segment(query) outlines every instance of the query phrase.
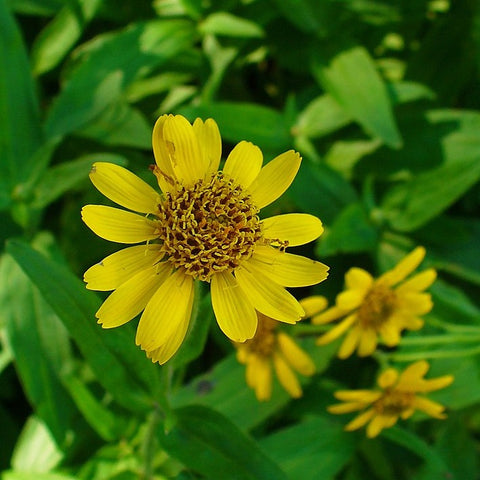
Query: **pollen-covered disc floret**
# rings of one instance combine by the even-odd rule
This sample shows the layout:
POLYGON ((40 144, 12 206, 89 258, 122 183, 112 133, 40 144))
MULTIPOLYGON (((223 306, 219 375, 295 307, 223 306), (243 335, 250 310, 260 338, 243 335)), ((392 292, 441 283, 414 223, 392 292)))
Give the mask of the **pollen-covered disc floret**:
POLYGON ((370 291, 366 294, 365 298, 359 308, 357 313, 359 322, 363 328, 372 328, 379 332, 382 326, 390 317, 395 308, 396 295, 394 291, 386 285, 380 283, 373 286, 370 291))
POLYGON ((203 281, 210 279, 213 274, 224 271, 232 271, 252 255, 256 244, 262 238, 258 210, 251 201, 250 197, 240 186, 218 171, 206 180, 200 180, 190 187, 182 186, 172 193, 167 193, 165 199, 159 206, 158 236, 162 244, 162 250, 172 264, 177 268, 183 268, 186 274, 203 281))

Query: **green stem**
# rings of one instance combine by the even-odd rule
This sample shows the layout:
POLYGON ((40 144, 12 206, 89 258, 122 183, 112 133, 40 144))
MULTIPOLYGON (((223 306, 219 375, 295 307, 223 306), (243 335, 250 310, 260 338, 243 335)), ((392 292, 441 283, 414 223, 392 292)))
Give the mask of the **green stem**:
POLYGON ((157 447, 156 442, 156 430, 160 421, 160 411, 157 405, 155 406, 147 421, 147 428, 142 446, 142 450, 144 462, 143 480, 154 480, 154 458, 157 447))
POLYGON ((403 346, 413 345, 434 344, 448 344, 461 343, 480 342, 480 332, 475 335, 470 335, 460 334, 434 335, 430 336, 408 337, 402 339, 401 344, 403 346))
POLYGON ((425 351, 406 353, 394 353, 389 355, 389 358, 393 361, 404 362, 417 361, 417 360, 441 358, 454 358, 468 356, 474 356, 480 354, 480 346, 477 346, 469 349, 457 350, 443 350, 425 351))
POLYGON ((297 323, 290 333, 294 336, 302 337, 311 336, 316 336, 324 333, 329 330, 331 326, 329 324, 321 325, 305 324, 297 323))
POLYGON ((447 322, 433 317, 428 318, 428 323, 433 326, 435 326, 444 330, 457 333, 472 334, 472 333, 480 335, 480 326, 470 325, 458 325, 447 322))

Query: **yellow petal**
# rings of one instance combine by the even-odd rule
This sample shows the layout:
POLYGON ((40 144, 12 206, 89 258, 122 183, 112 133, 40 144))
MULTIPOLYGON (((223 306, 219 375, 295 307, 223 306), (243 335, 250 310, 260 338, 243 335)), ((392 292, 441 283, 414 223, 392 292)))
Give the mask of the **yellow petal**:
POLYGON ((100 205, 87 205, 82 208, 82 218, 86 225, 97 235, 107 240, 120 243, 130 244, 139 243, 143 241, 150 240, 157 238, 156 232, 156 223, 140 215, 130 212, 125 211, 112 207, 100 205))
POLYGON ((324 231, 322 223, 318 218, 310 214, 296 213, 289 213, 275 216, 264 219, 261 223, 264 237, 270 240, 273 245, 282 245, 287 241, 289 246, 297 246, 306 244, 317 239, 324 231))
POLYGON ((376 415, 371 421, 367 427, 366 433, 368 438, 373 438, 377 436, 383 429, 388 427, 395 423, 399 416, 385 415, 376 415))
POLYGON ((298 398, 302 396, 302 390, 299 381, 294 373, 282 357, 278 353, 274 353, 273 359, 275 371, 278 379, 280 383, 289 394, 293 398, 298 398))
POLYGON ((372 329, 368 328, 369 329, 364 329, 360 336, 360 338, 357 352, 360 357, 370 356, 375 350, 377 346, 378 340, 376 331, 372 329))
POLYGON ((410 292, 408 293, 404 293, 398 297, 398 308, 403 311, 408 312, 415 315, 422 315, 430 312, 433 307, 433 303, 431 299, 431 295, 428 293, 420 293, 410 292))
POLYGON ((356 430, 362 427, 366 424, 373 418, 375 414, 375 410, 372 408, 362 413, 356 417, 344 427, 346 431, 351 431, 356 430))
POLYGON ((319 283, 327 278, 329 267, 321 263, 302 256, 287 253, 269 246, 257 246, 252 257, 249 261, 249 264, 253 264, 265 275, 272 280, 280 285, 287 287, 301 287, 313 285, 319 283))
POLYGON ((380 326, 379 331, 381 335, 383 340, 388 347, 392 347, 398 345, 400 342, 400 336, 401 326, 392 321, 391 317, 389 320, 385 322, 380 326))
POLYGON ((271 365, 269 360, 262 357, 256 355, 252 364, 252 369, 254 372, 254 384, 255 392, 256 396, 259 401, 265 401, 269 400, 271 396, 272 386, 272 380, 271 365))
POLYGON ((429 392, 441 389, 446 387, 450 385, 454 380, 454 376, 450 375, 440 377, 426 380, 427 379, 421 379, 417 381, 413 381, 409 384, 401 385, 402 389, 423 393, 429 392))
POLYGON ((428 269, 424 271, 415 275, 397 287, 395 291, 399 294, 402 294, 408 292, 420 292, 430 287, 434 282, 437 276, 437 272, 433 269, 428 269))
POLYGON ((127 169, 111 163, 101 162, 97 162, 93 164, 89 176, 92 182, 101 193, 114 202, 124 207, 137 212, 144 213, 153 213, 158 211, 158 204, 160 200, 160 195, 148 184, 127 169))
POLYGON ((360 268, 354 267, 349 269, 345 275, 345 285, 348 290, 362 290, 366 291, 370 289, 373 284, 373 277, 366 271, 360 268))
POLYGON ((399 385, 407 385, 413 382, 417 382, 419 380, 423 378, 428 371, 430 367, 428 362, 424 360, 419 361, 415 362, 404 369, 400 377, 399 385))
POLYGON ((357 319, 356 315, 352 314, 344 319, 337 325, 331 329, 326 333, 318 338, 317 337, 316 344, 319 345, 324 345, 329 343, 335 340, 340 337, 344 332, 350 328, 357 319))
POLYGON ((444 413, 445 407, 438 403, 423 397, 415 397, 413 404, 414 408, 422 411, 435 418, 442 419, 446 418, 446 415, 444 413))
POLYGON ((263 155, 260 149, 255 145, 249 142, 241 141, 233 149, 228 156, 223 169, 224 173, 234 180, 239 185, 245 188, 249 187, 259 174, 263 161, 263 155))
POLYGON ((348 333, 343 341, 337 354, 338 358, 345 359, 351 356, 357 347, 359 342, 361 333, 361 328, 358 326, 354 326, 348 333))
POLYGON ((328 412, 334 414, 343 414, 350 413, 352 412, 361 410, 365 408, 365 404, 364 403, 354 402, 348 402, 339 404, 332 405, 327 407, 328 412))
POLYGON ((140 319, 137 331, 136 342, 143 350, 152 351, 167 343, 175 330, 180 327, 185 318, 190 316, 190 297, 193 287, 193 278, 179 269, 167 278, 148 303, 140 319))
POLYGON ((270 280, 260 271, 252 265, 245 263, 243 267, 235 269, 235 275, 241 288, 255 309, 267 316, 275 320, 293 324, 300 320, 305 313, 295 298, 281 286, 270 280))
POLYGON ((144 309, 148 302, 168 276, 171 267, 164 263, 159 266, 155 266, 142 270, 133 276, 113 292, 105 301, 97 312, 98 323, 104 328, 110 328, 117 327, 124 324, 139 314, 144 309))
POLYGON ((239 286, 237 281, 231 273, 227 272, 221 272, 214 275, 211 280, 211 299, 213 308, 218 324, 227 337, 236 342, 242 342, 253 337, 257 327, 257 315, 255 309, 239 286))
POLYGON ((204 122, 198 117, 193 124, 193 129, 198 140, 201 149, 202 149, 207 160, 208 167, 207 168, 207 175, 217 171, 220 163, 222 148, 221 136, 216 122, 210 118, 204 122))
POLYGON ((422 328, 424 324, 424 320, 420 318, 413 315, 408 315, 405 314, 401 315, 395 315, 394 317, 400 326, 401 325, 403 328, 414 331, 422 328))
POLYGON ((423 247, 417 247, 409 254, 405 257, 392 269, 381 276, 378 280, 385 281, 389 286, 394 285, 398 283, 403 280, 418 267, 425 257, 426 251, 423 247))
POLYGON ((180 115, 170 116, 166 119, 163 128, 163 134, 172 167, 178 179, 186 185, 190 185, 205 177, 209 164, 201 149, 196 135, 192 126, 187 119, 180 115))
POLYGON ((177 179, 171 163, 169 152, 164 137, 164 126, 169 115, 162 115, 156 122, 153 130, 152 137, 153 152, 158 169, 158 174, 156 174, 159 186, 164 193, 171 191, 175 189, 175 182, 177 179))
POLYGON ((377 391, 371 390, 341 390, 334 393, 335 398, 342 401, 351 402, 362 403, 364 406, 374 402, 381 397, 382 393, 377 391))
POLYGON ((324 312, 313 316, 311 322, 316 325, 326 324, 338 319, 343 316, 345 316, 348 312, 335 306, 333 306, 324 312))
POLYGON ((311 317, 317 314, 322 311, 328 306, 328 301, 325 297, 318 295, 314 296, 310 296, 303 299, 299 302, 305 312, 305 318, 311 317))
POLYGON ((249 189, 252 196, 253 203, 260 209, 270 204, 282 195, 288 188, 297 174, 301 161, 301 156, 296 152, 291 150, 278 156, 262 168, 258 176, 249 189))
POLYGON ((382 372, 381 374, 378 378, 377 380, 377 384, 383 389, 391 388, 395 385, 399 378, 398 371, 393 368, 389 368, 382 372))
POLYGON ((192 288, 189 305, 187 309, 186 314, 165 344, 155 350, 147 352, 147 357, 151 359, 155 363, 157 362, 162 365, 168 361, 177 351, 181 345, 184 339, 188 329, 194 296, 194 291, 192 288))
POLYGON ((84 275, 84 280, 87 284, 85 288, 93 290, 104 291, 114 290, 138 272, 156 263, 161 260, 160 245, 151 244, 149 245, 140 245, 126 248, 112 254, 102 260, 101 262, 94 265, 87 270, 84 275))
POLYGON ((315 364, 308 354, 298 346, 292 338, 283 332, 279 332, 277 336, 277 340, 279 348, 287 362, 299 373, 305 376, 312 376, 315 372, 315 364))
POLYGON ((336 300, 336 305, 341 309, 347 311, 355 309, 361 305, 364 299, 366 294, 365 290, 361 289, 356 289, 354 290, 347 290, 337 295, 336 300))

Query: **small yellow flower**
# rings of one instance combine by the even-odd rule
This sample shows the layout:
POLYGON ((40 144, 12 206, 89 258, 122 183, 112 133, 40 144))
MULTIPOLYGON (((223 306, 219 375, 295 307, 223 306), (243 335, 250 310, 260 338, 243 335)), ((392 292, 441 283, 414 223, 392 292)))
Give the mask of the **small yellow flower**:
POLYGON ((428 269, 405 280, 418 266, 424 258, 426 253, 424 247, 417 247, 391 270, 375 279, 366 271, 360 268, 351 268, 345 275, 346 290, 337 296, 335 306, 312 318, 313 324, 325 324, 342 318, 341 322, 316 340, 318 345, 324 345, 336 339, 349 330, 338 352, 339 358, 347 358, 356 350, 360 357, 371 355, 376 350, 379 334, 386 345, 391 347, 399 344, 401 332, 405 329, 410 330, 418 330, 425 324, 420 316, 429 312, 433 305, 430 294, 423 292, 436 280, 436 270, 428 269))
POLYGON ((140 244, 118 251, 87 270, 84 277, 90 290, 113 291, 95 315, 104 328, 113 328, 124 324, 142 312, 136 335, 136 342, 154 362, 165 363, 173 356, 183 341, 188 327, 194 296, 194 280, 210 282, 213 309, 219 326, 230 339, 241 342, 254 336, 257 326, 257 310, 279 321, 294 324, 304 315, 304 310, 285 287, 300 287, 319 283, 327 277, 328 267, 319 262, 284 252, 287 246, 303 245, 321 236, 323 229, 320 219, 308 214, 287 214, 259 220, 259 210, 279 198, 293 181, 301 162, 299 154, 291 150, 280 155, 262 168, 263 156, 259 147, 242 140, 229 154, 222 171, 218 170, 221 157, 221 137, 215 121, 197 119, 192 125, 183 116, 163 115, 156 122, 153 132, 153 148, 156 164, 153 168, 161 193, 124 168, 108 163, 94 163, 89 177, 100 192, 126 210, 100 205, 87 205, 82 210, 82 219, 96 234, 107 240, 125 244, 140 244))
POLYGON ((375 437, 385 428, 393 427, 399 418, 408 419, 417 410, 422 411, 435 418, 442 419, 446 418, 444 406, 425 397, 416 394, 425 393, 445 388, 453 382, 454 376, 448 375, 428 380, 423 378, 429 369, 429 364, 425 361, 419 361, 410 365, 399 375, 398 371, 392 368, 385 370, 379 377, 377 383, 381 390, 354 390, 338 391, 334 394, 336 398, 344 403, 333 405, 327 408, 329 412, 335 414, 341 414, 365 410, 345 426, 345 430, 352 431, 361 428, 369 422, 366 432, 369 438, 375 437))
POLYGON ((272 366, 280 383, 292 398, 299 398, 302 394, 302 389, 294 371, 306 376, 314 375, 315 367, 313 361, 307 353, 299 347, 291 337, 282 331, 276 331, 277 322, 258 312, 258 327, 254 337, 243 343, 233 343, 237 349, 237 358, 239 362, 246 365, 246 384, 255 391, 256 396, 259 401, 270 400, 272 388, 272 366))

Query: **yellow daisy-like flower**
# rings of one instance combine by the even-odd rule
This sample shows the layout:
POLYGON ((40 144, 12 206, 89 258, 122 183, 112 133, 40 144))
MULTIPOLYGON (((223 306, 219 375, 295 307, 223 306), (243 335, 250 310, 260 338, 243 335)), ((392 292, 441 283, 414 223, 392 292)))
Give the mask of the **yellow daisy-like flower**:
POLYGON ((337 296, 335 306, 312 318, 313 324, 325 324, 343 318, 336 326, 317 339, 317 345, 324 345, 336 339, 349 330, 338 352, 338 358, 347 358, 357 349, 358 356, 369 356, 376 350, 379 334, 388 347, 399 345, 401 332, 405 329, 410 330, 419 330, 425 322, 419 316, 429 312, 433 306, 430 294, 423 292, 436 280, 436 270, 428 269, 405 280, 419 265, 427 254, 423 247, 417 247, 391 270, 375 279, 366 271, 360 268, 351 268, 345 275, 346 290, 337 296))
POLYGON ((104 328, 119 327, 143 311, 137 329, 136 342, 154 362, 164 363, 174 355, 184 339, 188 327, 194 296, 194 279, 211 283, 212 304, 219 326, 231 340, 241 342, 254 336, 257 326, 257 310, 279 321, 294 323, 304 315, 303 309, 285 287, 300 287, 319 283, 327 277, 328 267, 319 262, 285 252, 285 247, 305 244, 319 237, 323 230, 320 219, 306 214, 286 214, 260 220, 258 214, 260 209, 276 200, 291 185, 300 165, 301 157, 292 150, 280 155, 262 168, 263 157, 259 147, 245 141, 240 142, 229 154, 222 171, 218 171, 221 155, 221 137, 215 121, 197 119, 192 125, 183 116, 163 115, 156 122, 153 132, 153 148, 156 164, 152 169, 161 191, 157 191, 128 170, 110 163, 94 163, 89 177, 99 191, 126 210, 100 205, 87 205, 82 210, 82 219, 95 233, 106 240, 127 244, 140 244, 118 251, 87 270, 84 277, 89 289, 104 291, 114 290, 95 315, 104 328))
MULTIPOLYGON (((265 401, 270 399, 272 390, 272 366, 280 383, 292 398, 299 398, 302 394, 302 389, 296 375, 295 371, 305 376, 310 376, 314 374, 315 370, 314 362, 306 352, 300 348, 292 338, 282 331, 276 330, 278 323, 272 319, 258 312, 258 326, 254 337, 243 343, 233 343, 237 349, 237 358, 239 362, 246 365, 246 384, 255 391, 256 396, 259 401, 265 401)), ((319 302, 324 297, 317 297, 319 302)))
POLYGON ((327 408, 329 412, 335 414, 343 414, 358 411, 365 410, 345 426, 345 430, 352 431, 361 428, 369 422, 366 432, 369 438, 376 437, 383 429, 394 426, 399 418, 408 419, 417 410, 422 411, 435 418, 442 419, 446 418, 444 411, 445 407, 438 403, 417 394, 425 393, 445 388, 453 382, 454 376, 448 375, 428 380, 423 378, 429 369, 429 364, 425 361, 419 361, 410 365, 399 375, 398 371, 392 368, 387 369, 379 376, 377 383, 381 390, 348 390, 335 392, 335 397, 344 403, 333 405, 327 408))

